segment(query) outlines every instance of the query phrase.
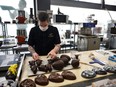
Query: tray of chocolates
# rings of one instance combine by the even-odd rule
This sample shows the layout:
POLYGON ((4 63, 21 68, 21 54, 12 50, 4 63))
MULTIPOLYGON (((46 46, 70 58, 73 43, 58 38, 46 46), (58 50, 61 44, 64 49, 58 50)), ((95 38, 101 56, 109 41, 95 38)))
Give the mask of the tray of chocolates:
POLYGON ((36 60, 32 60, 28 62, 29 66, 28 67, 28 76, 31 76, 41 74, 53 72, 64 70, 74 69, 75 68, 79 68, 80 66, 79 67, 80 63, 79 65, 79 59, 75 57, 76 58, 71 58, 70 56, 66 55, 60 55, 60 57, 58 57, 51 59, 53 58, 49 58, 47 59, 46 57, 46 60, 39 60, 41 59, 36 60))
MULTIPOLYGON (((39 74, 33 79, 28 79, 30 78, 22 80, 19 84, 19 87, 34 87, 47 86, 48 87, 48 84, 49 86, 50 82, 52 82, 56 84, 57 83, 61 83, 65 81, 66 80, 71 80, 69 81, 74 80, 78 79, 77 78, 76 75, 72 72, 68 70, 65 70, 60 73, 58 72, 52 72, 48 75, 50 76, 46 76, 45 74, 39 74)), ((52 86, 53 87, 56 87, 54 86, 52 84, 52 86)))

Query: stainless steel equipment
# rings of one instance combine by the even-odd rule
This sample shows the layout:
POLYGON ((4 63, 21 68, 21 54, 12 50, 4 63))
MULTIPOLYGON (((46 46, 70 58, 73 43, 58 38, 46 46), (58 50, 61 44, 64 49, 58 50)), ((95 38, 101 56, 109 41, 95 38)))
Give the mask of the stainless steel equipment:
POLYGON ((113 21, 113 24, 112 22, 108 23, 108 27, 107 36, 109 40, 109 48, 111 48, 116 49, 116 26, 115 28, 116 24, 116 21, 113 21))
POLYGON ((100 38, 96 37, 98 36, 92 36, 94 35, 90 36, 82 35, 78 35, 78 42, 77 40, 78 46, 78 50, 82 51, 91 50, 95 50, 100 48, 100 38))

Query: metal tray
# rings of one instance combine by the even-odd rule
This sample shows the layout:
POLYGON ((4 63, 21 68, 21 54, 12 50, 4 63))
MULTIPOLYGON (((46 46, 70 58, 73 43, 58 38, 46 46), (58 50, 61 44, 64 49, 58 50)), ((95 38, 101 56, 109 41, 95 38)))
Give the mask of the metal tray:
MULTIPOLYGON (((12 63, 11 64, 7 64, 9 62, 7 61, 7 63, 1 66, 0 66, 0 69, 1 71, 0 71, 0 74, 2 74, 0 77, 0 78, 4 78, 4 82, 5 80, 8 81, 5 79, 5 75, 7 71, 9 66, 12 65, 12 64, 17 63, 18 64, 17 75, 15 80, 15 84, 16 86, 15 87, 17 87, 20 79, 20 75, 21 75, 22 65, 23 65, 23 62, 25 57, 25 54, 22 54, 20 55, 20 54, 13 54, 9 56, 8 55, 5 55, 6 57, 11 58, 11 60, 10 59, 7 59, 11 61, 12 60, 15 61, 12 63), (15 57, 14 59, 13 57, 15 57), (3 72, 4 74, 2 74, 3 72), (18 60, 16 61, 16 60, 18 60), (12 57, 12 58, 11 58, 12 57), (13 59, 12 58, 13 58, 13 59)), ((4 56, 2 56, 4 58, 4 56)), ((2 63, 1 63, 2 64, 2 63)))
MULTIPOLYGON (((51 72, 47 72, 41 71, 38 70, 36 74, 33 73, 30 67, 29 62, 27 68, 28 66, 28 77, 35 76, 39 74, 50 73, 51 73, 51 72)), ((74 69, 72 65, 71 64, 66 66, 62 69, 64 70, 67 70, 74 69)), ((48 64, 48 62, 46 58, 43 62, 42 60, 42 65, 44 65, 48 64)), ((56 72, 61 70, 57 70, 53 69, 53 66, 52 68, 52 72, 53 72, 56 72)), ((68 62, 71 63, 72 59, 68 62)), ((80 67, 81 66, 77 67, 80 68, 80 67)))
POLYGON ((0 55, 0 71, 7 71, 10 65, 15 64, 17 64, 20 59, 20 54, 9 54, 7 55, 0 55))

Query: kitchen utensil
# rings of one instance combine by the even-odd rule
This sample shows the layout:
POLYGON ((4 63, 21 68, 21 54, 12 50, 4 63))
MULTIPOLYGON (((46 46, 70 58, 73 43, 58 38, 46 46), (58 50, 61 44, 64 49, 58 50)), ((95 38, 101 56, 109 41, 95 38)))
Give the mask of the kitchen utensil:
POLYGON ((116 55, 112 55, 114 56, 109 56, 109 58, 108 59, 114 62, 116 62, 116 55))
POLYGON ((93 57, 90 58, 94 61, 88 63, 92 64, 97 63, 101 65, 105 65, 105 63, 104 63, 98 59, 97 59, 93 57))

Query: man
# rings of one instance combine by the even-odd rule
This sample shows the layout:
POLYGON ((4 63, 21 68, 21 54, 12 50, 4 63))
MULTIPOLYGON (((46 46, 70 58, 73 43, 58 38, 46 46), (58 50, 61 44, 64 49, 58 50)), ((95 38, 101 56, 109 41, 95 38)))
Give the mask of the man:
POLYGON ((56 27, 50 26, 49 23, 49 16, 46 12, 43 12, 39 13, 39 26, 33 27, 30 31, 28 42, 28 46, 29 44, 28 48, 30 52, 31 52, 34 59, 35 60, 36 60, 40 57, 38 56, 46 55, 51 57, 52 58, 56 57, 56 55, 60 48, 60 42, 61 44, 59 33, 56 27))

